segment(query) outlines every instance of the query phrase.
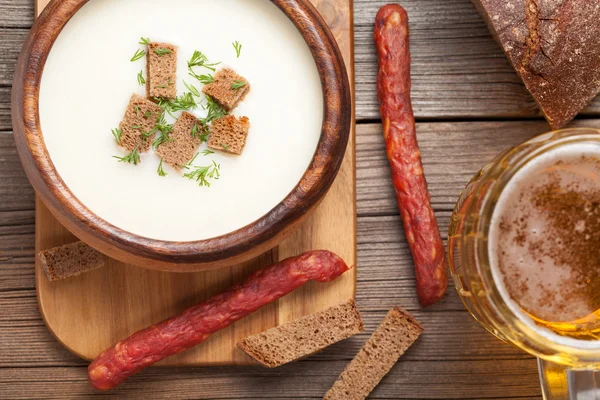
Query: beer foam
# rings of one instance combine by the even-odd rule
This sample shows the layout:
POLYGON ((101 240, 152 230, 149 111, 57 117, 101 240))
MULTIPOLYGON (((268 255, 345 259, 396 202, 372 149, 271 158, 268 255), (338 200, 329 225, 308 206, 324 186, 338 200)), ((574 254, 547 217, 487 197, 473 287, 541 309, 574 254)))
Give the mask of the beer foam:
POLYGON ((551 150, 524 165, 512 178, 501 193, 490 222, 488 250, 492 274, 501 295, 508 306, 523 322, 545 336, 552 336, 551 340, 561 342, 572 340, 558 335, 536 324, 530 316, 553 323, 572 321, 589 316, 598 310, 598 266, 596 258, 600 258, 599 233, 597 227, 600 217, 600 205, 592 201, 588 203, 588 196, 600 195, 600 146, 591 143, 565 144, 551 150))

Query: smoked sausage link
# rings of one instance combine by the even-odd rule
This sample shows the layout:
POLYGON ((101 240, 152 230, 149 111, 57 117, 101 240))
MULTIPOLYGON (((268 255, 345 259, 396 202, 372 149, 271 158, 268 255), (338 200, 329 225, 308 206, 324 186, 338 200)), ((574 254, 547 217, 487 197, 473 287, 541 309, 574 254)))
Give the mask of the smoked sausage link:
POLYGON ((387 153, 398 204, 402 218, 407 239, 414 259, 418 297, 423 306, 433 304, 442 298, 446 291, 448 283, 447 261, 443 244, 431 204, 417 141, 415 123, 410 97, 411 84, 408 21, 407 13, 400 5, 390 4, 381 8, 376 16, 374 37, 379 59, 379 68, 377 82, 379 102, 387 153))
POLYGON ((205 340, 212 334, 226 327, 277 299, 282 297, 309 281, 327 282, 337 278, 349 269, 342 259, 329 251, 313 251, 281 261, 251 275, 242 283, 197 305, 190 307, 181 314, 144 329, 121 341, 98 356, 90 365, 88 369, 89 381, 93 387, 102 390, 107 390, 115 387, 130 376, 159 361, 166 357, 179 353, 196 345, 205 340))

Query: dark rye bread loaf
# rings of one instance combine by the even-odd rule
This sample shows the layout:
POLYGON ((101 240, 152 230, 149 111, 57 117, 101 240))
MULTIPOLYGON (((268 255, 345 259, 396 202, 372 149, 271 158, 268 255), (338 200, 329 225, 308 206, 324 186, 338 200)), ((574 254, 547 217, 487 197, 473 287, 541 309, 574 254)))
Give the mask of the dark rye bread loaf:
POLYGON ((484 18, 489 28, 545 115, 552 128, 557 129, 567 124, 583 109, 600 90, 600 6, 597 0, 472 0, 475 6, 484 18))
POLYGON ((167 43, 161 43, 151 42, 148 46, 148 51, 146 59, 146 77, 147 75, 146 84, 147 96, 150 98, 162 98, 172 100, 177 96, 176 89, 177 47, 167 43))
POLYGON ((100 253, 84 243, 80 241, 43 251, 38 254, 42 268, 45 272, 49 280, 52 281, 63 279, 81 274, 104 266, 105 264, 105 257, 100 253))
POLYGON ((354 301, 350 300, 344 303, 304 317, 246 338, 237 344, 237 346, 263 365, 272 368, 277 367, 315 353, 333 344, 359 333, 364 329, 361 317, 354 301))
POLYGON ((359 352, 342 373, 338 379, 324 397, 325 400, 358 400, 365 399, 391 369, 408 348, 416 341, 423 331, 422 326, 407 312, 397 306, 389 312, 385 318, 359 352))
POLYGON ((120 140, 121 146, 130 151, 137 148, 140 153, 149 150, 156 124, 163 112, 161 107, 149 100, 134 93, 130 99, 129 103, 122 121, 119 126, 122 131, 120 140), (150 133, 145 140, 143 136, 144 133, 150 133))
POLYGON ((232 110, 243 100, 250 90, 250 85, 246 79, 238 74, 230 68, 225 68, 220 70, 215 74, 213 82, 204 86, 202 90, 204 94, 209 95, 223 107, 228 111, 232 110), (245 83, 242 87, 233 88, 241 83, 245 83))
POLYGON ((241 155, 246 143, 246 140, 250 126, 249 118, 245 117, 238 118, 232 115, 228 115, 213 121, 210 128, 210 135, 208 141, 208 147, 213 149, 227 152, 238 155, 241 155))
POLYGON ((173 127, 173 131, 168 135, 171 140, 163 143, 156 149, 156 153, 162 158, 164 162, 176 169, 179 170, 186 166, 194 156, 201 142, 200 137, 204 129, 200 121, 194 115, 184 111, 173 127))

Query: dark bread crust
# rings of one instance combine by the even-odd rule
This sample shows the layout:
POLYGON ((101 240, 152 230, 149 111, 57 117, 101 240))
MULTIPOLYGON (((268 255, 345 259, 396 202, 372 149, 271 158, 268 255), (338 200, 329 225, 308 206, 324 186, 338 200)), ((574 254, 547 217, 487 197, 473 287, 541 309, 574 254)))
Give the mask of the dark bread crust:
POLYGON ((391 369, 410 346, 416 341, 423 331, 423 327, 407 312, 399 307, 394 307, 387 315, 353 360, 347 366, 333 386, 324 396, 324 400, 360 400, 365 399, 391 369))
POLYGON ((100 253, 83 242, 80 241, 42 251, 38 255, 42 269, 44 270, 48 279, 52 281, 63 279, 81 274, 104 266, 105 264, 105 257, 100 253))
POLYGON ((274 368, 313 354, 333 344, 350 337, 363 331, 364 327, 361 317, 353 299, 343 303, 270 329, 266 331, 246 338, 236 344, 239 348, 266 367, 274 368))
POLYGON ((471 0, 484 19, 489 28, 545 115, 552 128, 557 129, 567 124, 587 105, 600 90, 600 19, 600 9, 596 1, 582 0, 557 0, 551 1, 529 0, 471 0))

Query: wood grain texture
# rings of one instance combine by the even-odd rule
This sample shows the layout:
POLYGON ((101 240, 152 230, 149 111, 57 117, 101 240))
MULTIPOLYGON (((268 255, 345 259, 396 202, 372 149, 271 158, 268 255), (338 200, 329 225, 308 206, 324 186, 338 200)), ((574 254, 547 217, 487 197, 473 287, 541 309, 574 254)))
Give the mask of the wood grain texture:
MULTIPOLYGON (((442 302, 427 310, 420 310, 415 292, 413 266, 391 191, 388 200, 394 206, 391 213, 370 212, 369 207, 380 203, 358 199, 360 212, 357 222, 358 246, 358 269, 357 302, 365 320, 365 331, 360 335, 331 347, 307 360, 271 371, 250 367, 187 368, 155 368, 133 378, 114 393, 123 398, 136 398, 144 395, 156 398, 210 398, 233 399, 268 398, 318 398, 323 395, 391 307, 399 304, 410 310, 425 327, 425 334, 374 392, 373 399, 449 399, 540 399, 535 360, 515 347, 502 343, 490 335, 466 312, 455 291, 451 289, 442 302)), ((6 252, 0 256, 0 390, 8 398, 58 398, 65 397, 88 398, 96 395, 86 383, 86 362, 70 353, 51 336, 37 310, 33 262, 34 230, 33 193, 30 189, 19 195, 25 205, 21 211, 0 210, 0 249, 6 252)), ((432 166, 439 163, 448 170, 445 155, 461 150, 455 161, 463 159, 457 170, 449 169, 445 175, 448 180, 458 171, 466 180, 485 163, 495 148, 488 149, 503 133, 512 137, 503 141, 503 146, 513 145, 545 128, 545 122, 519 123, 421 123, 417 131, 430 138, 424 158, 432 166), (465 145, 470 134, 477 138, 465 145)), ((359 181, 358 190, 371 181, 379 191, 391 185, 386 174, 385 154, 379 125, 357 125, 357 155, 358 175, 375 168, 379 173, 359 181)), ((0 158, 13 154, 3 167, 14 175, 9 184, 0 180, 0 189, 7 193, 18 193, 28 182, 18 163, 11 135, 0 135, 0 158)), ((435 204, 442 234, 446 234, 454 195, 450 192, 446 200, 435 204)), ((440 179, 429 184, 432 192, 453 191, 457 197, 464 183, 459 179, 448 186, 440 179)), ((584 123, 600 127, 600 120, 591 120, 584 123)))
MULTIPOLYGON (((412 101, 417 118, 429 118, 439 120, 464 117, 495 118, 531 118, 540 116, 540 112, 533 99, 493 38, 469 0, 402 0, 401 4, 408 12, 411 38, 412 76, 412 101)), ((358 95, 356 104, 358 120, 379 118, 375 87, 377 66, 375 50, 373 44, 373 23, 377 9, 390 1, 384 0, 355 0, 356 86, 358 95)), ((600 111, 600 98, 596 98, 584 111, 584 115, 597 115, 600 111)))
POLYGON ((182 242, 151 239, 124 230, 99 217, 82 203, 64 182, 56 170, 44 143, 43 132, 39 119, 39 93, 45 61, 58 35, 69 21, 89 0, 63 0, 50 2, 40 14, 24 44, 15 69, 11 104, 13 126, 16 144, 25 170, 39 197, 60 223, 76 236, 97 250, 119 261, 150 269, 177 272, 188 272, 227 267, 250 260, 271 249, 291 234, 316 208, 332 185, 343 160, 343 155, 347 147, 352 119, 351 91, 343 58, 332 34, 316 9, 307 0, 269 0, 289 18, 304 39, 313 57, 321 83, 323 99, 323 119, 320 136, 314 155, 300 181, 282 201, 260 218, 234 231, 210 239, 182 242))
MULTIPOLYGON (((136 331, 182 311, 186 308, 226 289, 252 272, 279 260, 313 249, 328 249, 340 255, 351 265, 355 265, 356 255, 354 147, 353 129, 341 170, 330 191, 314 215, 284 243, 277 249, 270 251, 254 260, 216 271, 182 274, 149 271, 108 259, 108 267, 61 282, 48 282, 37 260, 36 265, 39 302, 41 311, 49 328, 59 341, 76 354, 87 359, 93 358, 106 348, 136 331)), ((265 308, 212 337, 206 342, 189 351, 163 361, 162 365, 186 365, 249 364, 253 361, 234 346, 244 337, 340 302, 354 296, 357 271, 353 270, 330 284, 309 284, 285 298, 265 308)), ((40 250, 75 241, 75 237, 59 223, 38 198, 36 209, 36 249, 40 250)), ((343 23, 333 20, 332 29, 347 38, 344 50, 351 66, 351 23, 348 19, 343 23)), ((343 3, 348 10, 345 15, 350 16, 350 9, 347 2, 343 3)))

